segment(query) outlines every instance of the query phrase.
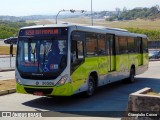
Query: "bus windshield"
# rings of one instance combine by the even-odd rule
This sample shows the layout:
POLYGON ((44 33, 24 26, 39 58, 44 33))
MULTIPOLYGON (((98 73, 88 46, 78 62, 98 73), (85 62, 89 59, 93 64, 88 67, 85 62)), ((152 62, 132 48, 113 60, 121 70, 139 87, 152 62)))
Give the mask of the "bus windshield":
POLYGON ((63 71, 67 64, 67 39, 52 39, 54 38, 49 39, 45 39, 41 38, 39 39, 35 37, 34 38, 30 37, 20 37, 18 40, 17 65, 17 67, 20 72, 35 73, 51 73, 55 72, 56 73, 62 71, 63 71))

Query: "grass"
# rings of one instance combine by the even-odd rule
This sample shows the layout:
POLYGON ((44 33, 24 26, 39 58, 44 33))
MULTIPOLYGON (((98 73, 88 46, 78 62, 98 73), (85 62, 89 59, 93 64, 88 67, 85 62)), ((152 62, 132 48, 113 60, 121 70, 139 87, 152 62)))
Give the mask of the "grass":
MULTIPOLYGON (((10 47, 8 46, 0 46, 0 55, 9 55, 10 53, 10 47)), ((16 54, 16 47, 13 47, 13 54, 16 54)))
MULTIPOLYGON (((160 19, 154 20, 155 21, 151 20, 144 20, 140 19, 134 20, 118 21, 105 21, 105 19, 95 19, 93 20, 94 26, 104 26, 108 27, 121 28, 138 28, 142 29, 155 30, 160 30, 160 19)), ((59 24, 61 21, 61 23, 66 22, 76 24, 88 25, 91 26, 91 19, 89 18, 68 18, 64 19, 58 19, 59 24)), ((33 22, 39 25, 42 24, 55 24, 55 19, 49 19, 47 20, 30 21, 26 21, 29 22, 33 22)))
POLYGON ((160 94, 155 92, 150 92, 146 94, 151 95, 153 95, 160 96, 160 94))
POLYGON ((8 90, 12 88, 15 88, 16 87, 16 83, 14 79, 10 80, 4 80, 0 81, 0 91, 3 90, 8 90))
MULTIPOLYGON (((145 29, 160 30, 160 19, 152 21, 150 20, 145 20, 139 19, 135 20, 121 21, 106 21, 103 19, 94 19, 94 25, 101 26, 111 27, 118 28, 136 28, 145 29)), ((71 18, 67 19, 63 19, 62 21, 77 23, 89 25, 91 25, 91 20, 86 18, 71 18)))

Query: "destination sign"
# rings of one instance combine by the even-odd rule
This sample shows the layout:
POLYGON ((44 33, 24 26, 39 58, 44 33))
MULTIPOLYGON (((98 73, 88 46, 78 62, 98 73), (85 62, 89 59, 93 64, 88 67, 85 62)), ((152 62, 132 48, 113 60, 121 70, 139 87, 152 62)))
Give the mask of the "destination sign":
POLYGON ((29 36, 42 35, 52 35, 59 34, 59 33, 58 29, 41 29, 35 30, 37 29, 33 29, 31 30, 25 30, 24 33, 25 36, 29 36))
POLYGON ((19 36, 51 36, 54 35, 52 36, 67 35, 68 33, 68 29, 66 28, 39 28, 37 29, 24 29, 20 30, 19 36))

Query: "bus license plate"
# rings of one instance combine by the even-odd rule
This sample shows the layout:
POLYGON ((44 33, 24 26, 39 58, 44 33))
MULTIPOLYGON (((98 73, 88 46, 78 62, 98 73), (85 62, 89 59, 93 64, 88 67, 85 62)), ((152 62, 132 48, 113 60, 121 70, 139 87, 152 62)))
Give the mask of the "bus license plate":
POLYGON ((43 96, 44 95, 43 92, 35 92, 32 94, 39 96, 43 96))

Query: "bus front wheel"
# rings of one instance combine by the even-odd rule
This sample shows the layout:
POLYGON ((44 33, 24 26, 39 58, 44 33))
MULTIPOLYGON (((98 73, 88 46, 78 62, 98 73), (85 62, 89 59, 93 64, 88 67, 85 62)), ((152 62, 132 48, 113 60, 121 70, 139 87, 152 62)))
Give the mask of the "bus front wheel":
POLYGON ((95 82, 93 78, 93 77, 90 76, 88 82, 88 88, 86 92, 85 91, 85 96, 89 97, 93 95, 95 91, 95 82))

